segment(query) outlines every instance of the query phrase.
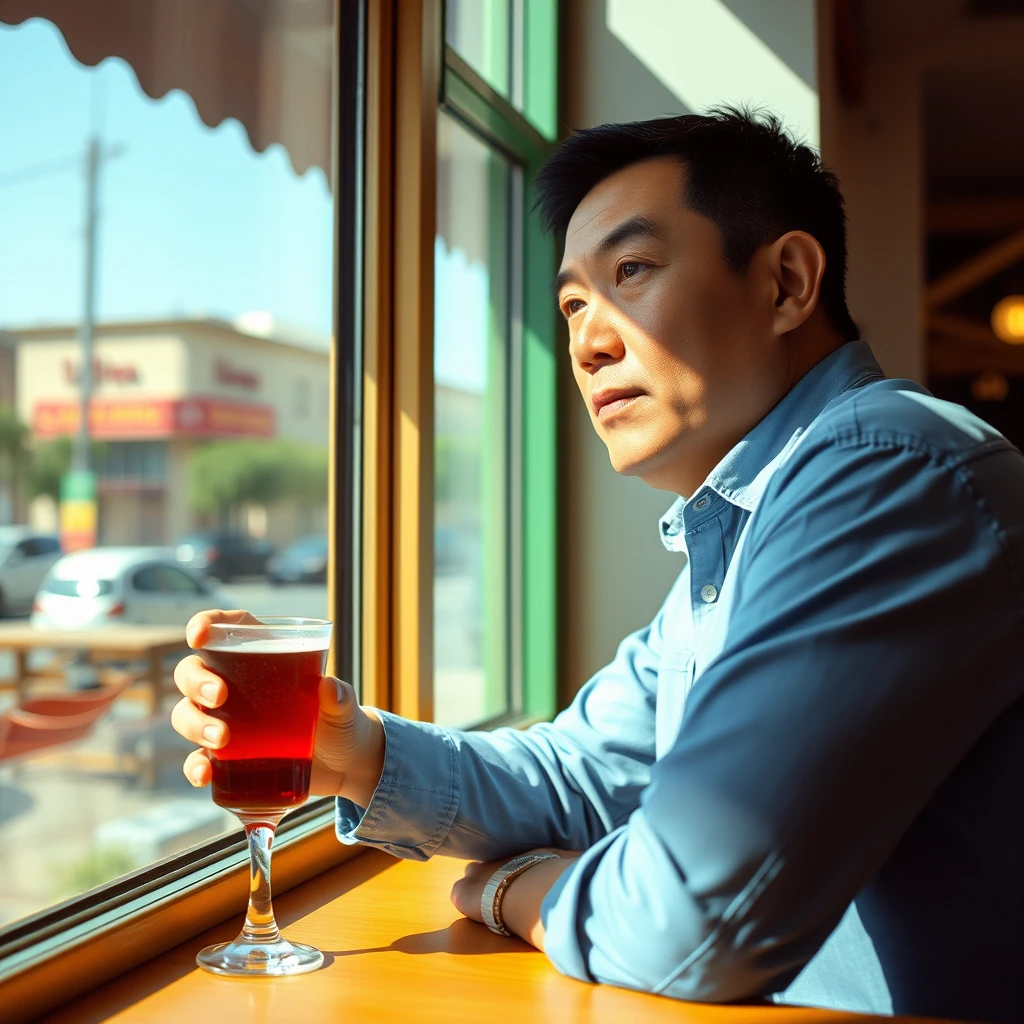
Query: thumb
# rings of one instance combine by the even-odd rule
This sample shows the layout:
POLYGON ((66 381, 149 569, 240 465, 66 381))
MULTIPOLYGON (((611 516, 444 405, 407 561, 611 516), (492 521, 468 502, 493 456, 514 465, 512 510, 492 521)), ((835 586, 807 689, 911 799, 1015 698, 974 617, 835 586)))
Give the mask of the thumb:
POLYGON ((334 677, 323 677, 320 682, 319 691, 319 696, 321 715, 340 724, 351 719, 357 706, 354 691, 350 684, 344 682, 334 677))

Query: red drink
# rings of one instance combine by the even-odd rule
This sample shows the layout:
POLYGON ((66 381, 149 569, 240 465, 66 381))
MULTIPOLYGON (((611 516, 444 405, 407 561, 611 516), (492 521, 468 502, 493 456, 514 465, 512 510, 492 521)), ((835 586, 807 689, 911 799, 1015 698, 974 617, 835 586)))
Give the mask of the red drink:
POLYGON ((219 750, 210 752, 213 769, 213 800, 223 807, 237 811, 285 808, 300 804, 308 797, 314 737, 319 708, 318 687, 326 663, 326 641, 306 637, 291 639, 254 639, 227 648, 205 647, 201 652, 203 663, 227 682, 228 698, 220 708, 202 710, 228 724, 230 731, 229 742, 219 750))

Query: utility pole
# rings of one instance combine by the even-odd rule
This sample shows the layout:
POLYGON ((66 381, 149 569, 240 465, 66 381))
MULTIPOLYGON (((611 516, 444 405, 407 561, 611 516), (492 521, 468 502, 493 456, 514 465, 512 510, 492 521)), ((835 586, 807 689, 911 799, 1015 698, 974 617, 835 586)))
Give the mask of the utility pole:
POLYGON ((86 201, 83 311, 80 336, 81 352, 79 379, 81 411, 79 429, 76 441, 73 465, 76 470, 87 472, 90 468, 89 445, 90 432, 89 421, 90 400, 93 388, 93 338, 94 330, 97 244, 97 200, 99 172, 102 155, 99 141, 94 134, 87 142, 85 170, 86 176, 86 201))

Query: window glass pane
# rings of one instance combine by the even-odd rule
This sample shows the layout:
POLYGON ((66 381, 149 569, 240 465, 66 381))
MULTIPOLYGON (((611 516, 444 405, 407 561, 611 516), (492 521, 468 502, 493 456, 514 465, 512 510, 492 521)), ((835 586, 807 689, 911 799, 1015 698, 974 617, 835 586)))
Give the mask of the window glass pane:
MULTIPOLYGON (((151 676, 146 652, 115 649, 126 624, 171 628, 183 643, 185 621, 203 607, 246 607, 258 614, 327 615, 326 566, 276 571, 273 557, 304 537, 326 537, 332 308, 334 205, 330 184, 335 35, 331 0, 222 0, 215 4, 135 0, 132 19, 80 16, 78 0, 48 0, 45 19, 0 14, 0 417, 22 432, 16 474, 0 478, 0 522, 60 536, 65 549, 0 572, 6 627, 34 624, 59 630, 60 644, 43 650, 25 640, 29 669, 48 675, 15 679, 16 649, 0 639, 0 710, 43 693, 104 686, 128 673, 138 678, 80 740, 49 746, 43 733, 12 754, 0 724, 0 925, 239 825, 183 779, 180 764, 191 746, 171 731, 168 711, 174 700, 151 676), (76 453, 82 389, 91 376, 90 447, 76 453), (103 625, 106 650, 90 652, 84 627, 103 625), (75 454, 88 455, 88 474, 69 474, 75 454)), ((182 652, 165 659, 166 678, 182 652)))
POLYGON ((490 84, 501 95, 521 106, 514 94, 513 71, 513 56, 515 34, 512 30, 516 20, 513 16, 520 6, 514 0, 446 0, 446 42, 490 84))
POLYGON ((468 726, 510 711, 509 635, 510 473, 510 210, 512 175, 509 163, 447 114, 438 114, 438 234, 435 245, 435 567, 434 596, 435 720, 446 725, 468 726))

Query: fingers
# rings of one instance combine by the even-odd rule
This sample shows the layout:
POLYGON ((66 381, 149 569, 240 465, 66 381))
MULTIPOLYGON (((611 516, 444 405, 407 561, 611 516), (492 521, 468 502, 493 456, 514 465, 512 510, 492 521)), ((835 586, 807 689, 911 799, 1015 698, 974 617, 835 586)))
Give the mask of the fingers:
POLYGON ((186 698, 177 703, 171 712, 171 723, 176 732, 192 742, 209 749, 219 749, 226 745, 230 737, 229 730, 226 724, 202 712, 191 700, 186 698))
POLYGON ((227 687, 222 678, 208 669, 198 655, 191 655, 179 661, 174 670, 174 681, 179 690, 184 696, 201 705, 210 708, 219 707, 227 698, 227 687))
POLYGON ((260 620, 244 610, 228 610, 214 609, 197 613, 191 618, 186 626, 186 638, 188 645, 194 649, 201 649, 209 639, 209 629, 212 624, 219 623, 246 624, 259 624, 260 620))
POLYGON ((464 876, 455 882, 450 894, 450 900, 457 910, 465 916, 475 921, 482 922, 481 899, 484 887, 488 879, 502 862, 493 861, 483 863, 475 862, 467 865, 464 876))
POLYGON ((195 750, 189 754, 183 765, 183 774, 194 787, 200 788, 209 784, 212 780, 212 764, 203 750, 195 750))

